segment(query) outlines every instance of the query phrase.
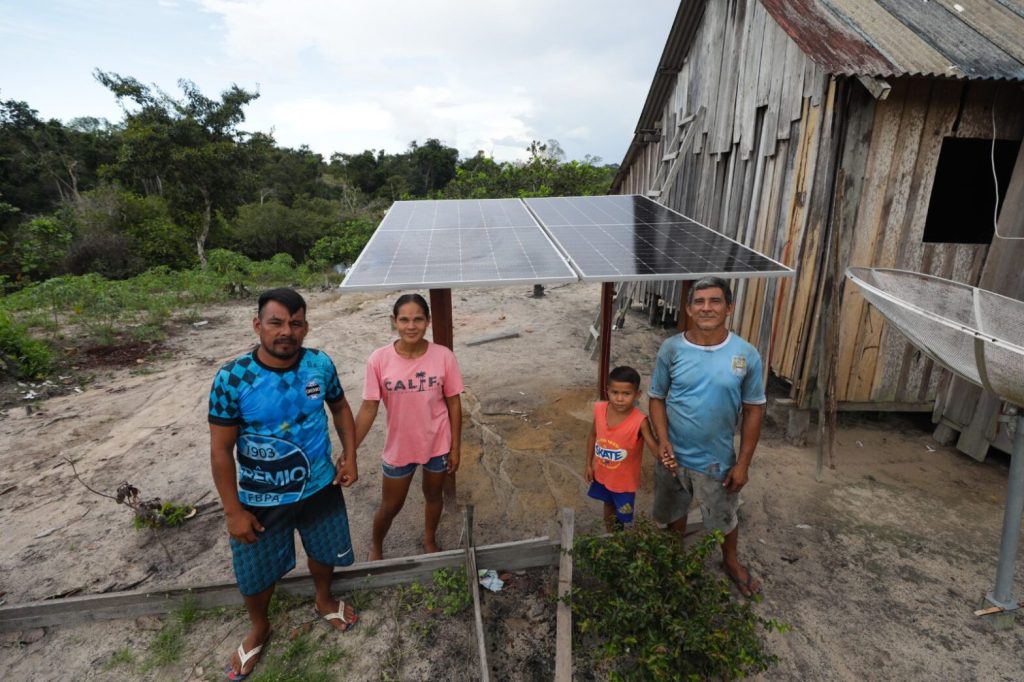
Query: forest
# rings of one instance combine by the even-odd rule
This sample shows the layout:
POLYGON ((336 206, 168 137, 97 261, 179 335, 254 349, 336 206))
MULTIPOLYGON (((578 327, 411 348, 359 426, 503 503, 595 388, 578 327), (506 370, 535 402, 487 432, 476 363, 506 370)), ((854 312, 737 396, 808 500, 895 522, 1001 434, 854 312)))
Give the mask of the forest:
POLYGON ((482 152, 465 159, 437 138, 410 142, 406 151, 335 152, 327 159, 305 146, 295 149, 278 146, 271 133, 244 131, 245 108, 260 95, 234 85, 212 99, 189 80, 180 80, 175 94, 116 73, 96 70, 93 75, 122 107, 122 121, 82 117, 65 122, 43 119, 27 102, 0 99, 0 355, 0 378, 41 379, 74 350, 66 343, 69 328, 93 345, 123 344, 126 334, 136 339, 159 339, 172 319, 202 304, 245 294, 254 288, 278 284, 331 285, 339 281, 340 266, 353 263, 393 200, 486 198, 604 194, 617 168, 594 157, 568 161, 556 140, 531 142, 526 161, 496 161, 482 152))

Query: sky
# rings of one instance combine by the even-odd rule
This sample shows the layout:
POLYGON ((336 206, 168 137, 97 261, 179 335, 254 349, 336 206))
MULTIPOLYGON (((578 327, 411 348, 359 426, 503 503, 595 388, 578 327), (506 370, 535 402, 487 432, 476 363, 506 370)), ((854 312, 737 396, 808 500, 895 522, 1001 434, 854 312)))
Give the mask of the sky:
POLYGON ((629 144, 680 0, 303 0, 0 0, 0 99, 25 101, 44 118, 102 117, 117 123, 124 116, 113 95, 93 78, 94 69, 130 76, 180 98, 179 79, 192 80, 207 97, 215 98, 233 83, 261 95, 247 107, 243 131, 272 133, 278 145, 295 148, 305 145, 327 157, 333 152, 356 153, 369 149, 400 153, 412 142, 435 137, 467 157, 481 150, 499 161, 522 159, 531 140, 557 139, 569 159, 596 156, 609 163, 620 163, 629 144))

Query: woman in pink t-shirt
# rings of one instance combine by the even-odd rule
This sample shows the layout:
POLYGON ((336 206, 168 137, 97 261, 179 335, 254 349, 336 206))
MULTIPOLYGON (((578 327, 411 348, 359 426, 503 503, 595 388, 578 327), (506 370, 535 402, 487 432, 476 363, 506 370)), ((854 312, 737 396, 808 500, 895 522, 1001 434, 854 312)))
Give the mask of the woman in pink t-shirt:
POLYGON ((428 552, 438 552, 436 532, 443 506, 442 491, 446 474, 455 472, 459 465, 462 415, 460 393, 464 390, 461 374, 454 355, 448 348, 427 341, 424 337, 430 321, 428 303, 419 294, 405 294, 394 303, 392 322, 399 335, 396 341, 374 351, 367 361, 362 404, 356 419, 356 441, 358 446, 369 432, 382 401, 386 410, 386 439, 383 454, 382 501, 374 515, 369 561, 383 558, 383 541, 395 517, 403 507, 417 466, 423 465, 422 487, 425 501, 424 549, 428 552))

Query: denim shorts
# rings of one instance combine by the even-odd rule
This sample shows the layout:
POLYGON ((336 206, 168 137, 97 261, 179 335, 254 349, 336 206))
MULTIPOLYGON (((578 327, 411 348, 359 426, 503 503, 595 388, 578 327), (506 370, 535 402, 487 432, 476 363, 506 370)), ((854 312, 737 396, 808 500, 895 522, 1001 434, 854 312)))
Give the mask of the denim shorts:
MULTIPOLYGON (((404 478, 413 475, 416 469, 420 465, 416 463, 412 463, 400 466, 394 466, 382 461, 382 469, 384 477, 393 478, 404 478)), ((446 472, 448 464, 448 453, 435 456, 422 465, 425 471, 433 473, 442 473, 446 472)))

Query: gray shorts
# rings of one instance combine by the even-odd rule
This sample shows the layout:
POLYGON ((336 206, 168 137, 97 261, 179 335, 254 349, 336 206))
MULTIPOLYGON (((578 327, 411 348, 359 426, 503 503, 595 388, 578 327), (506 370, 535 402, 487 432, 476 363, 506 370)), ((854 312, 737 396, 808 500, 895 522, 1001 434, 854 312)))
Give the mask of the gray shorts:
POLYGON ((718 530, 724 534, 732 532, 738 524, 739 493, 729 493, 723 486, 722 481, 701 472, 679 466, 675 475, 658 462, 655 466, 655 494, 653 510, 653 517, 658 523, 669 524, 683 518, 688 514, 691 503, 694 497, 698 500, 702 513, 705 527, 709 530, 718 530))

